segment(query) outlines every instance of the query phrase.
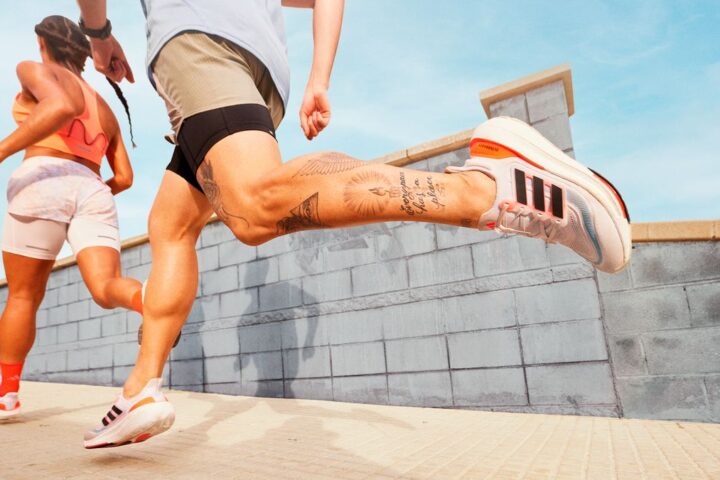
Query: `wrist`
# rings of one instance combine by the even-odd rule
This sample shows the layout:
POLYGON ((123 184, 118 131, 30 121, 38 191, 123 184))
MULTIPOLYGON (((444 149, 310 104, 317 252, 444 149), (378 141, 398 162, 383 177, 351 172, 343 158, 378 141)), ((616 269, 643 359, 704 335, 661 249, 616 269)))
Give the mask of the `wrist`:
POLYGON ((81 30, 84 34, 92 39, 96 39, 105 40, 111 36, 112 29, 112 25, 109 19, 105 18, 104 23, 98 23, 100 22, 90 24, 86 23, 82 16, 79 21, 79 26, 81 30))

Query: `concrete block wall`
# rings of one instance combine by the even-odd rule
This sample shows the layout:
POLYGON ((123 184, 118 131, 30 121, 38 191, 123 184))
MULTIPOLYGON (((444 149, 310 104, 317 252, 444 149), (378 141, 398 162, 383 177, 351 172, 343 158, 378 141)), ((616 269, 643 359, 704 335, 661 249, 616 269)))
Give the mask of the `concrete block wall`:
MULTIPOLYGON (((717 345, 720 316, 720 271, 718 243, 709 242, 637 245, 631 267, 617 276, 598 275, 589 264, 565 248, 527 239, 438 225, 396 222, 348 229, 296 233, 254 248, 239 244, 224 225, 215 223, 206 226, 197 245, 201 279, 196 301, 164 374, 170 388, 231 394, 322 399, 385 404, 720 421, 720 360, 717 345)), ((132 312, 100 310, 92 301, 75 265, 53 272, 38 318, 38 339, 26 365, 26 379, 121 385, 137 355, 136 334, 141 318, 132 312)), ((530 122, 569 153, 573 152, 563 83, 551 83, 490 106, 493 115, 512 115, 530 122)), ((151 265, 148 244, 122 251, 124 274, 146 279, 151 265)), ((469 153, 463 148, 415 162, 411 168, 436 171, 462 163, 469 153)), ((1 303, 8 292, 1 288, 1 303)))

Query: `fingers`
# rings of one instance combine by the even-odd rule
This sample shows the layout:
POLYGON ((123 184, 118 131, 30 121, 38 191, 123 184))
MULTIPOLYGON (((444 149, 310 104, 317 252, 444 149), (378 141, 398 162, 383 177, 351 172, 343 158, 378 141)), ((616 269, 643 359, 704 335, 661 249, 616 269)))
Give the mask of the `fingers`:
POLYGON ((308 119, 306 114, 301 108, 300 114, 300 118, 301 130, 302 128, 304 134, 309 141, 310 139, 310 131, 308 125, 308 119))

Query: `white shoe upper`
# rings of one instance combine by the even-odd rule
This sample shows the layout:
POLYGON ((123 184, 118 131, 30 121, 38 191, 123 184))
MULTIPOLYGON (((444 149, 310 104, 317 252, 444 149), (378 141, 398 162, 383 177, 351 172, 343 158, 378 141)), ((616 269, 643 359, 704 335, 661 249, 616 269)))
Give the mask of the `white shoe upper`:
POLYGON ((0 418, 5 417, 11 416, 15 414, 19 411, 20 404, 19 403, 19 397, 17 393, 6 393, 4 396, 0 397, 0 405, 2 405, 2 408, 0 408, 0 418))

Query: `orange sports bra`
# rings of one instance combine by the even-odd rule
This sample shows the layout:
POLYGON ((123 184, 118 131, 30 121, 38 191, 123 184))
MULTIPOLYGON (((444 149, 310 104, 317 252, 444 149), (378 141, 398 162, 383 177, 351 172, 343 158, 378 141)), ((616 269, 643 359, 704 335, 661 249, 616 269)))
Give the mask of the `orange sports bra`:
MULTIPOLYGON (((108 147, 108 139, 101 126, 99 117, 97 97, 97 93, 93 90, 83 81, 79 81, 85 102, 85 111, 79 116, 74 118, 58 131, 33 145, 35 146, 49 148, 85 159, 100 165, 108 147)), ((13 117, 18 125, 26 119, 34 106, 22 103, 21 97, 22 93, 18 93, 12 108, 13 117)))

